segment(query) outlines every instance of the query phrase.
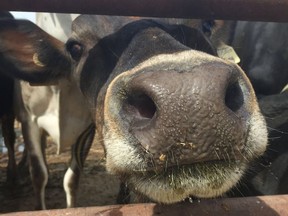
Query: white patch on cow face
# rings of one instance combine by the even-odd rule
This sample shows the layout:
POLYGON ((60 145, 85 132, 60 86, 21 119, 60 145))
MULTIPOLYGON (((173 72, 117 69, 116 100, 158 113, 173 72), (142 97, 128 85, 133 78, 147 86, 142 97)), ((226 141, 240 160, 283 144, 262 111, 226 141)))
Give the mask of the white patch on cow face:
POLYGON ((253 114, 251 119, 249 123, 250 131, 249 135, 247 136, 247 140, 246 145, 244 150, 247 155, 247 157, 252 158, 258 157, 259 155, 263 154, 266 149, 267 145, 268 135, 266 124, 264 118, 261 114, 259 110, 257 109, 253 114))
POLYGON ((204 198, 219 196, 227 191, 238 182, 245 171, 249 161, 262 154, 266 148, 267 142, 267 131, 264 119, 260 113, 255 99, 248 104, 251 114, 248 128, 249 128, 246 142, 243 153, 243 160, 229 162, 225 161, 199 163, 177 167, 173 167, 163 172, 147 171, 149 169, 135 138, 126 130, 124 124, 121 120, 119 113, 121 106, 121 86, 129 81, 129 77, 145 67, 156 66, 164 62, 173 62, 176 64, 187 62, 192 62, 188 67, 199 65, 206 61, 221 62, 225 62, 217 58, 195 51, 185 51, 177 54, 170 55, 168 54, 156 56, 144 62, 130 71, 125 72, 116 77, 109 85, 105 99, 104 108, 104 143, 107 154, 107 168, 109 172, 126 176, 129 185, 137 191, 155 201, 163 203, 171 203, 178 202, 190 196, 194 196, 204 198))

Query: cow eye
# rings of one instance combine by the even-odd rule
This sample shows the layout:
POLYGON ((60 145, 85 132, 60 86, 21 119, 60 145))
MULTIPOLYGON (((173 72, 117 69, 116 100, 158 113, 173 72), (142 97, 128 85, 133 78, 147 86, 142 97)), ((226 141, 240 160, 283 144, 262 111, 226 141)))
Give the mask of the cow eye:
POLYGON ((215 21, 213 20, 202 20, 202 31, 203 31, 205 35, 210 36, 211 36, 212 32, 213 29, 215 25, 215 21))
POLYGON ((83 45, 76 41, 71 40, 66 43, 66 48, 68 52, 69 52, 71 56, 75 61, 79 61, 83 52, 83 45))

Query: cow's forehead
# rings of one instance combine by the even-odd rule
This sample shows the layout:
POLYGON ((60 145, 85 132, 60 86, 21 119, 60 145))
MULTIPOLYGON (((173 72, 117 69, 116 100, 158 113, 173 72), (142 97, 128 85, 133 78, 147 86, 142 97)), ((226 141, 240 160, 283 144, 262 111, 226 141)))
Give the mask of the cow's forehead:
POLYGON ((173 25, 185 25, 192 28, 198 28, 202 20, 191 19, 187 19, 165 18, 138 17, 124 16, 116 16, 94 15, 80 15, 74 20, 72 24, 72 28, 73 36, 79 38, 86 38, 93 37, 93 38, 97 37, 98 39, 114 33, 127 24, 131 22, 143 19, 148 19, 156 21, 162 23, 173 25))
POLYGON ((72 29, 73 35, 78 37, 79 38, 93 36, 93 37, 102 38, 108 35, 112 34, 128 23, 133 21, 136 19, 132 17, 116 16, 92 15, 81 15, 75 19, 72 24, 72 29))

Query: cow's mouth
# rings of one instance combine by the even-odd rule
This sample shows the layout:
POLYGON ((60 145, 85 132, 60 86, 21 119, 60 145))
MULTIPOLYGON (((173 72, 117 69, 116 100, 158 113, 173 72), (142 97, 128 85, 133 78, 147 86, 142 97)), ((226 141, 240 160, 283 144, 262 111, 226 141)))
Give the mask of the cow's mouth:
MULTIPOLYGON (((195 169, 200 166, 201 167, 219 167, 228 165, 232 166, 236 164, 238 164, 238 166, 241 162, 241 160, 237 159, 233 159, 228 161, 228 159, 221 159, 221 160, 199 161, 189 164, 184 164, 171 166, 167 167, 163 166, 159 167, 146 167, 142 169, 133 169, 133 172, 138 173, 136 172, 141 173, 145 175, 145 173, 149 174, 150 175, 160 175, 165 174, 170 175, 170 173, 172 173, 176 174, 180 172, 184 172, 188 170, 195 169)), ((193 173, 198 173, 194 171, 193 173)))
POLYGON ((133 170, 133 174, 128 176, 128 181, 135 190, 155 201, 162 203, 172 203, 179 202, 189 197, 206 198, 210 198, 220 196, 222 195, 234 186, 240 179, 244 172, 246 165, 239 160, 231 161, 220 160, 218 161, 209 161, 201 163, 197 163, 188 165, 174 166, 161 171, 133 170))

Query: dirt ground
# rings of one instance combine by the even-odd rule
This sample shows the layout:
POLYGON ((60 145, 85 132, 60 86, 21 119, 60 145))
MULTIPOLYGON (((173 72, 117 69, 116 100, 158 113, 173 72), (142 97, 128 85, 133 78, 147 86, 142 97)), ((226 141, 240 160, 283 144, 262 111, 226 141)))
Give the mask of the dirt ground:
MULTIPOLYGON (((87 158, 81 179, 77 201, 77 207, 96 206, 116 204, 116 198, 119 188, 119 183, 117 178, 106 173, 104 166, 105 162, 103 151, 101 147, 93 145, 87 158)), ((0 213, 14 212, 19 211, 28 211, 34 209, 34 196, 30 178, 19 177, 23 183, 19 185, 8 186, 6 182, 6 168, 8 159, 7 154, 0 152, 0 213)), ((46 205, 48 209, 57 209, 66 207, 65 193, 63 187, 63 179, 68 163, 70 156, 70 152, 68 151, 56 156, 56 145, 52 143, 48 143, 46 151, 48 165, 49 167, 49 178, 46 190, 46 205)), ((23 141, 21 134, 17 127, 17 142, 16 146, 19 146, 23 141)), ((16 156, 18 161, 21 159, 22 153, 17 151, 16 156)))

